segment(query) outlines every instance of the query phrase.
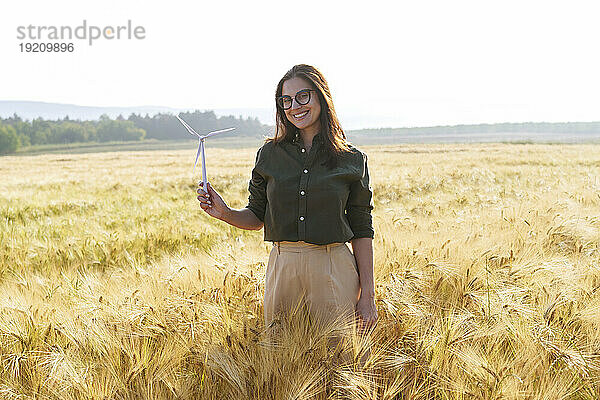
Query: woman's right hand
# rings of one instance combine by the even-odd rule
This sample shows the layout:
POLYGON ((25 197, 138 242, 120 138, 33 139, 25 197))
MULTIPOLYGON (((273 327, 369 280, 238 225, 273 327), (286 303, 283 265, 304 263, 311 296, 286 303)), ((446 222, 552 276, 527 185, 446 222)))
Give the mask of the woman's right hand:
POLYGON ((201 208, 207 213, 211 216, 218 219, 223 219, 227 213, 230 209, 218 192, 215 191, 209 183, 207 183, 208 194, 204 192, 203 186, 203 182, 201 180, 199 183, 199 187, 197 190, 198 195, 197 198, 200 202, 201 208))

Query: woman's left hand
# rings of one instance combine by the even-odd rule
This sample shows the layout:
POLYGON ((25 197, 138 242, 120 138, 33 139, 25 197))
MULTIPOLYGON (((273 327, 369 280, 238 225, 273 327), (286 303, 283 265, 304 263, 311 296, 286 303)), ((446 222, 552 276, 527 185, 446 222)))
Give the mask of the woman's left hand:
POLYGON ((362 332, 369 331, 375 327, 377 323, 378 317, 377 310, 375 305, 375 301, 373 297, 365 297, 361 296, 356 306, 356 312, 358 316, 359 321, 359 330, 362 332))

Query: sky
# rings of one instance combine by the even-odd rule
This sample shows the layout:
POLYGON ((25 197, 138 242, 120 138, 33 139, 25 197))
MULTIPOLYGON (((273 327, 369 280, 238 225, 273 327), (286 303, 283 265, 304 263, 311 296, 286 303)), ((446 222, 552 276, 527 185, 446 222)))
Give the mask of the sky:
POLYGON ((535 121, 600 121, 600 53, 598 49, 600 4, 596 1, 484 1, 447 0, 393 1, 223 1, 23 0, 4 2, 0 16, 0 100, 29 100, 93 106, 137 106, 150 105, 192 109, 254 108, 274 111, 274 93, 277 82, 293 64, 304 63, 318 67, 327 79, 342 126, 347 129, 535 121), (21 53, 20 44, 34 41, 17 39, 17 26, 81 26, 83 21, 101 27, 131 24, 145 28, 144 40, 97 40, 90 46, 85 40, 72 40, 76 49, 71 53, 21 53))

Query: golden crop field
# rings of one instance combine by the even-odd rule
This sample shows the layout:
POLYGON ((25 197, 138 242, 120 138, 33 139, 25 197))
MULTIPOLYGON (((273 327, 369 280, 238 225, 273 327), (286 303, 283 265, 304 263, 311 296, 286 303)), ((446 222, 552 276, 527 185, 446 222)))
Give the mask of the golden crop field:
MULTIPOLYGON (((374 193, 375 273, 379 323, 372 335, 364 337, 353 332, 341 351, 331 352, 324 346, 333 328, 302 322, 289 325, 275 343, 266 339, 262 310, 265 267, 271 245, 262 241, 262 231, 241 231, 204 215, 196 199, 192 165, 193 150, 0 157, 0 399, 449 399, 600 399, 600 145, 443 144, 361 147, 368 155, 374 193)), ((231 206, 246 206, 248 181, 256 149, 207 149, 209 179, 231 206)))

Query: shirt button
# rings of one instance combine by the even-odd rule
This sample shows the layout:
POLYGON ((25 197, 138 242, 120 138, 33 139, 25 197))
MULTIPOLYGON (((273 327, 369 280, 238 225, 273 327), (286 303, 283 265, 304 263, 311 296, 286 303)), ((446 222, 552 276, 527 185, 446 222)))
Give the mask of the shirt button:
POLYGON ((300 221, 304 221, 304 217, 302 216, 299 217, 300 221))
POLYGON ((306 151, 303 147, 301 150, 302 154, 303 153, 306 151))
POLYGON ((305 194, 305 191, 300 191, 300 194, 303 195, 305 194))
POLYGON ((307 169, 303 169, 305 170, 303 171, 305 174, 309 172, 308 171, 307 169))

